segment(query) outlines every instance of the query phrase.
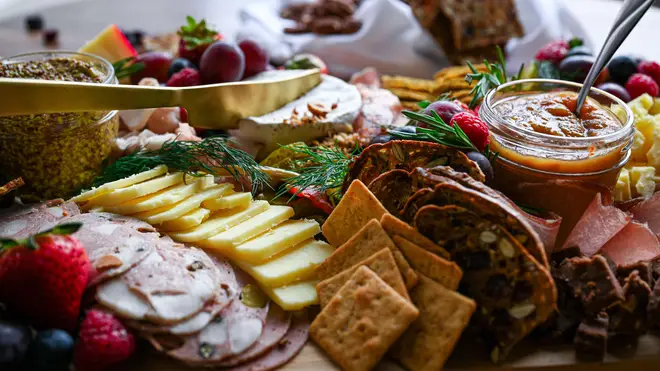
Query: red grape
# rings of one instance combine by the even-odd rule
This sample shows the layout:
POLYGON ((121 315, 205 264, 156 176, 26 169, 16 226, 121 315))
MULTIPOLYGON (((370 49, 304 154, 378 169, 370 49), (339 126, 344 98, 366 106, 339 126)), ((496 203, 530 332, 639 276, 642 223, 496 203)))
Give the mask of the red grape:
POLYGON ((234 44, 222 41, 217 41, 207 48, 203 54, 200 61, 200 70, 202 82, 206 84, 222 83, 239 81, 243 78, 245 71, 245 57, 240 48, 234 44))
POLYGON ((424 111, 425 114, 432 115, 431 111, 435 111, 442 119, 445 123, 449 124, 454 115, 464 111, 461 106, 453 102, 449 101, 437 101, 430 104, 424 111))
POLYGON ((600 89, 613 95, 625 102, 630 102, 632 99, 628 91, 622 86, 616 83, 612 82, 607 82, 596 86, 596 88, 600 89))
POLYGON ((161 83, 167 82, 169 77, 168 72, 172 62, 172 57, 169 53, 163 52, 146 52, 137 56, 137 62, 140 62, 144 64, 144 69, 132 75, 131 80, 133 84, 137 84, 143 77, 152 77, 156 79, 161 83))
POLYGON ((253 40, 243 40, 238 45, 245 55, 245 71, 244 78, 250 77, 266 70, 267 70, 269 59, 268 52, 253 40))

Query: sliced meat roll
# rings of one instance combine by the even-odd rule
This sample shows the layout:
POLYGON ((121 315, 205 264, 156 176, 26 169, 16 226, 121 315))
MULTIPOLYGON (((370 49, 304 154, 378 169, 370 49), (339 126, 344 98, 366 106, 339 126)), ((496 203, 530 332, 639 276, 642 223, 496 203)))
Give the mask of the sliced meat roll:
POLYGON ((26 205, 15 205, 9 208, 0 210, 0 238, 4 238, 19 239, 28 237, 46 229, 48 226, 63 220, 70 216, 76 215, 80 214, 80 210, 75 203, 66 203, 60 199, 42 202, 38 204, 26 205))

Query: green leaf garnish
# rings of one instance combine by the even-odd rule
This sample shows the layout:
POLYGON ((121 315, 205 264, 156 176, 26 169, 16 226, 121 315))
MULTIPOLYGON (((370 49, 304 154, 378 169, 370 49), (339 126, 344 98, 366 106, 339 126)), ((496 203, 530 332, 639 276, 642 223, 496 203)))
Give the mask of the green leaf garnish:
POLYGON ((218 32, 208 27, 204 19, 198 22, 191 16, 186 16, 187 24, 181 27, 177 33, 185 43, 185 49, 192 50, 199 46, 213 43, 216 39, 218 32))
POLYGON ((568 43, 569 49, 571 49, 575 47, 584 45, 584 43, 582 39, 575 37, 571 39, 570 39, 568 43))
POLYGON ((521 66, 518 75, 508 79, 506 73, 506 64, 503 52, 499 46, 497 46, 498 63, 491 63, 485 59, 484 64, 487 70, 486 72, 480 72, 468 61, 467 63, 472 73, 466 75, 465 80, 470 85, 473 81, 477 81, 477 83, 470 92, 472 98, 469 104, 469 108, 474 108, 488 93, 491 89, 496 88, 500 85, 510 81, 518 80, 525 66, 521 66))
POLYGON ((142 71, 145 67, 144 63, 140 62, 136 62, 136 57, 132 56, 121 60, 114 63, 113 66, 117 79, 121 79, 125 77, 128 77, 138 72, 142 71))

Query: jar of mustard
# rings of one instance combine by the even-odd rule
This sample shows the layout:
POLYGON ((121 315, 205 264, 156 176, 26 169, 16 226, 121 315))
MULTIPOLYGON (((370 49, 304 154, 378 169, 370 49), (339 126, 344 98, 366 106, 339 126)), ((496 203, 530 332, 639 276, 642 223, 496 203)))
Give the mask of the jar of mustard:
MULTIPOLYGON (((0 117, 0 173, 9 178, 21 176, 26 184, 21 190, 21 194, 29 199, 38 199, 67 198, 80 189, 87 186, 100 172, 104 161, 110 153, 118 131, 119 119, 117 111, 99 112, 40 114, 5 117, 0 117)), ((0 77, 67 81, 106 84, 117 84, 113 66, 106 60, 89 54, 68 52, 42 52, 19 55, 0 60, 0 77)))

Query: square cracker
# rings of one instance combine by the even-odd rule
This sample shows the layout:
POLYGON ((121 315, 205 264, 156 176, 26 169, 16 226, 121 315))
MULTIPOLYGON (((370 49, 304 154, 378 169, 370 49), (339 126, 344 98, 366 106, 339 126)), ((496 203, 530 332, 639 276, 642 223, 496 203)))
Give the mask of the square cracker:
POLYGON ((391 250, 400 272, 408 289, 413 288, 417 281, 417 275, 377 220, 373 218, 351 238, 345 243, 338 248, 323 262, 316 269, 316 275, 319 280, 325 280, 363 261, 384 248, 391 250))
POLYGON ((396 245, 414 270, 425 275, 429 278, 451 290, 456 290, 458 287, 463 274, 461 268, 453 262, 444 259, 420 247, 400 236, 394 235, 393 240, 396 245))
POLYGON ((328 279, 320 282, 316 287, 321 308, 325 307, 330 300, 361 266, 365 266, 369 268, 398 293, 410 301, 408 293, 399 270, 394 259, 392 252, 388 248, 383 248, 382 250, 374 254, 368 258, 328 279))
POLYGON ((310 337, 345 371, 369 371, 378 363, 392 345, 418 316, 419 312, 412 304, 400 295, 367 267, 361 266, 319 314, 310 326, 310 337))
POLYGON ((397 235, 403 237, 416 245, 436 254, 443 258, 448 259, 450 258, 450 254, 444 249, 420 233, 413 227, 392 215, 388 213, 382 216, 380 220, 381 225, 391 239, 392 238, 397 235))
POLYGON ((420 282, 410 293, 411 298, 420 311, 419 317, 404 334, 393 348, 392 353, 409 371, 432 371, 441 370, 454 348, 476 308, 476 303, 472 300, 446 288, 420 273, 420 282))
POLYGON ((351 184, 339 203, 324 223, 322 229, 323 234, 331 245, 338 247, 346 242, 366 224, 372 219, 380 219, 387 211, 378 200, 360 180, 354 180, 351 184))

